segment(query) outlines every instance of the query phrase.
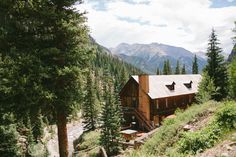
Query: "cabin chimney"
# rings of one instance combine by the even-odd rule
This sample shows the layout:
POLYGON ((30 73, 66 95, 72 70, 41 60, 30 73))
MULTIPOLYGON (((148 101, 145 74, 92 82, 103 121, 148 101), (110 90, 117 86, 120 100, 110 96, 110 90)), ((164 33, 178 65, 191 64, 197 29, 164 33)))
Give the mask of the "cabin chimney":
POLYGON ((141 74, 143 75, 139 75, 138 80, 139 78, 139 85, 141 89, 142 89, 147 93, 149 93, 149 75, 145 74, 141 74))

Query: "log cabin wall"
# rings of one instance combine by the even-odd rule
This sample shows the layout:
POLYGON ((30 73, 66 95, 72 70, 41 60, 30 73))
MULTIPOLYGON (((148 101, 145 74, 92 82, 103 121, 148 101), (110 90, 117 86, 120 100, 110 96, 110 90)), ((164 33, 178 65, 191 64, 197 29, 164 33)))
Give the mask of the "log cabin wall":
MULTIPOLYGON (((170 97, 155 99, 151 100, 151 111, 150 116, 151 116, 150 120, 153 121, 157 121, 159 122, 165 117, 169 115, 174 114, 174 113, 177 108, 184 109, 194 101, 194 98, 195 94, 191 94, 187 95, 182 95, 178 96, 170 97), (159 120, 156 120, 157 119, 159 120)), ((155 122, 153 123, 157 124, 155 122)))
POLYGON ((127 83, 122 90, 120 94, 121 104, 124 107, 137 107, 139 102, 138 103, 139 99, 138 100, 139 93, 138 95, 139 90, 137 89, 139 89, 139 85, 138 84, 135 80, 131 78, 127 83))

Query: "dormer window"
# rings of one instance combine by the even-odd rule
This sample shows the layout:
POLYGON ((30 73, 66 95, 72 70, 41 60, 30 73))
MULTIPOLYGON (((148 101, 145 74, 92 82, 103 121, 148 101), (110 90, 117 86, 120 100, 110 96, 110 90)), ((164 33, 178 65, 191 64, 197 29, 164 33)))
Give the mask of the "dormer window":
POLYGON ((185 86, 190 89, 192 88, 192 83, 194 82, 190 81, 189 83, 184 83, 185 86))
POLYGON ((175 82, 174 82, 171 84, 165 86, 170 90, 174 90, 175 88, 175 82))

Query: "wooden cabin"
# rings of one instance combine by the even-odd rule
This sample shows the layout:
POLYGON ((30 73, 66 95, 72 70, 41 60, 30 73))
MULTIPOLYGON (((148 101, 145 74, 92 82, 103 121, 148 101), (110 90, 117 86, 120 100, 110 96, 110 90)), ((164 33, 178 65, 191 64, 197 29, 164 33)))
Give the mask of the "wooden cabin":
POLYGON ((149 131, 159 126, 162 120, 166 117, 174 113, 177 108, 185 109, 189 105, 194 101, 194 97, 198 90, 198 85, 201 80, 201 75, 196 74, 192 75, 147 75, 131 76, 131 77, 122 89, 120 93, 121 102, 123 109, 124 113, 124 117, 126 121, 126 125, 134 124, 137 128, 149 131))

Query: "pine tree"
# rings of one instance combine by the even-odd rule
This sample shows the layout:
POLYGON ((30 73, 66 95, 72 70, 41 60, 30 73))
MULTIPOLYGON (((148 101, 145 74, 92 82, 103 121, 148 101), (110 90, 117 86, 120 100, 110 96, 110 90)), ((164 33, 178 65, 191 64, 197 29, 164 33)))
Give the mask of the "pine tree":
POLYGON ((232 90, 230 90, 232 98, 236 99, 236 58, 235 56, 230 65, 230 89, 232 90))
POLYGON ((167 61, 164 61, 163 66, 163 73, 162 71, 163 75, 167 75, 168 74, 167 61))
POLYGON ((112 87, 111 86, 109 82, 108 84, 104 86, 104 105, 102 108, 102 115, 101 119, 102 123, 101 130, 100 142, 107 152, 109 156, 117 154, 119 151, 119 144, 118 142, 120 138, 120 125, 121 121, 120 116, 120 111, 116 100, 114 97, 114 95, 112 87))
POLYGON ((158 66, 156 70, 156 75, 161 75, 161 72, 158 66))
POLYGON ((197 57, 195 54, 192 66, 192 74, 198 74, 198 64, 197 57))
POLYGON ((61 157, 68 157, 68 143, 66 123, 68 115, 72 112, 73 106, 81 98, 81 89, 84 71, 88 66, 92 51, 88 50, 88 30, 85 24, 86 20, 84 14, 74 9, 75 3, 80 6, 81 0, 76 0, 44 1, 8 1, 4 0, 0 2, 1 15, 0 13, 0 26, 1 30, 0 43, 0 49, 2 57, 0 63, 3 64, 4 70, 0 72, 1 86, 0 103, 3 104, 5 109, 13 109, 12 112, 20 117, 23 113, 28 111, 32 108, 36 107, 44 113, 48 115, 53 115, 56 120, 58 129, 59 152, 61 157))
POLYGON ((186 74, 185 65, 184 63, 181 71, 181 74, 186 74))
POLYGON ((170 66, 170 61, 168 60, 166 61, 167 71, 167 75, 171 75, 172 73, 171 64, 170 66))
POLYGON ((202 77, 202 79, 200 83, 199 84, 198 88, 198 92, 196 96, 196 100, 200 103, 203 103, 208 101, 212 99, 217 92, 217 90, 215 86, 214 87, 214 83, 213 81, 207 73, 208 72, 203 72, 202 77))
POLYGON ((171 61, 168 60, 164 61, 163 67, 163 71, 162 74, 164 75, 168 75, 172 74, 171 65, 170 67, 170 62, 171 61))
POLYGON ((0 151, 1 157, 12 157, 21 156, 20 153, 20 149, 18 145, 17 144, 19 136, 19 134, 16 130, 16 126, 13 124, 9 125, 5 125, 5 126, 0 125, 0 139, 1 137, 0 151))
POLYGON ((175 74, 180 74, 180 69, 179 60, 177 60, 175 72, 175 74))
POLYGON ((42 115, 39 109, 35 116, 35 118, 32 122, 31 120, 32 132, 32 133, 34 137, 34 138, 36 141, 42 138, 44 134, 44 124, 42 119, 42 115))
POLYGON ((86 90, 87 90, 85 95, 84 97, 83 112, 83 116, 84 122, 82 122, 86 125, 83 127, 87 130, 95 130, 96 126, 97 111, 96 108, 96 97, 94 89, 94 84, 92 78, 92 74, 88 74, 87 79, 86 90))
POLYGON ((215 30, 213 29, 209 40, 207 52, 206 54, 208 58, 207 60, 207 64, 205 69, 208 74, 210 77, 214 82, 215 87, 218 88, 218 92, 215 96, 214 94, 214 99, 219 101, 226 97, 228 93, 228 80, 226 64, 225 64, 223 55, 221 54, 222 50, 218 45, 219 45, 218 38, 217 40, 217 35, 215 34, 215 30))

